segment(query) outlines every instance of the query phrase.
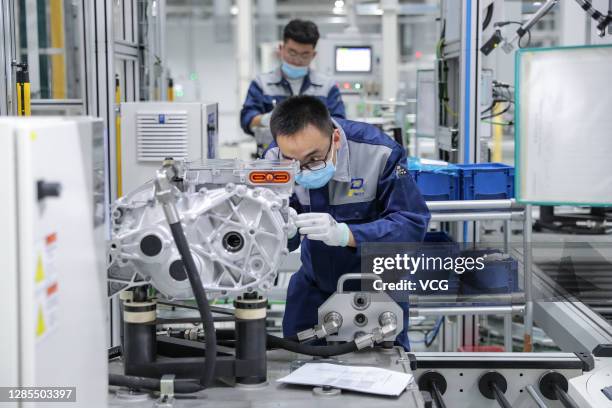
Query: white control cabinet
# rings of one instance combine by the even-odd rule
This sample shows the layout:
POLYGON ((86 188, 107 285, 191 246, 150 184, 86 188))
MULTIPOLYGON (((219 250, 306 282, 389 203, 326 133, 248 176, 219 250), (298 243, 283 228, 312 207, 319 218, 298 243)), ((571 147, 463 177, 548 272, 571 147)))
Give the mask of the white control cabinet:
MULTIPOLYGON (((0 118, 0 172, 3 180, 0 208, 2 282, 0 289, 0 385, 19 387, 76 387, 76 403, 57 403, 53 406, 106 407, 107 393, 107 315, 105 253, 105 158, 103 122, 87 118, 0 118)), ((41 403, 29 402, 24 404, 10 403, 12 407, 39 407, 41 403)))

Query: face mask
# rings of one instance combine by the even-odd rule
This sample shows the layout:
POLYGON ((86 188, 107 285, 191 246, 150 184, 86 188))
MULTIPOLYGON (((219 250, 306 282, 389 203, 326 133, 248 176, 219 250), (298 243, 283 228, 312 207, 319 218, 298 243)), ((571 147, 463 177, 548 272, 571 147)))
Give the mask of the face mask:
POLYGON ((290 79, 296 79, 303 78, 308 72, 308 66, 295 66, 283 61, 281 68, 282 72, 290 79))
POLYGON ((333 162, 333 154, 329 161, 326 162, 326 166, 324 168, 317 170, 309 170, 307 169, 303 170, 295 176, 296 182, 302 186, 307 189, 316 189, 324 186, 330 181, 334 174, 336 170, 335 166, 333 162))

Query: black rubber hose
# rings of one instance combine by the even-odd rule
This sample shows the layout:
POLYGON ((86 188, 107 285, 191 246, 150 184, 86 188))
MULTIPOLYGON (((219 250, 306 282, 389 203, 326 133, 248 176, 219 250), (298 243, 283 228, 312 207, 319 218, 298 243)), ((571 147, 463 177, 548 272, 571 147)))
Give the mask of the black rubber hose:
POLYGON ((487 7, 486 12, 485 18, 484 20, 482 30, 484 31, 489 25, 493 16, 494 7, 494 3, 492 3, 487 7))
POLYGON ((182 227, 180 222, 169 224, 175 243, 180 254, 188 276, 196 301, 203 324, 205 339, 205 356, 204 371, 200 380, 200 384, 205 387, 211 384, 214 378, 217 354, 216 345, 216 335, 213 318, 206 294, 182 227))
POLYGON ((290 351, 311 356, 328 357, 345 354, 357 351, 357 347, 354 341, 338 345, 320 346, 315 346, 299 343, 271 335, 267 335, 268 346, 280 348, 290 351))
MULTIPOLYGON (((131 376, 115 374, 109 374, 109 385, 116 386, 126 387, 134 389, 143 389, 155 391, 159 391, 161 380, 157 379, 145 377, 131 376)), ((174 381, 174 389, 175 393, 194 393, 202 390, 205 388, 196 382, 187 380, 174 381)))

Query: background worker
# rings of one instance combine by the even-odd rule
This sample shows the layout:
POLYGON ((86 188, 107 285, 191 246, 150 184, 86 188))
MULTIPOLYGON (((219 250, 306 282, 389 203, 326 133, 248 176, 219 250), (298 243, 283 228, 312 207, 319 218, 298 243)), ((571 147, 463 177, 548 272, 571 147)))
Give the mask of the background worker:
POLYGON ((269 127, 271 114, 276 105, 291 96, 300 95, 311 95, 320 99, 325 105, 333 117, 340 118, 345 118, 345 109, 338 87, 332 78, 315 71, 309 67, 316 55, 316 46, 320 36, 317 26, 313 22, 296 19, 289 22, 285 27, 283 33, 283 43, 278 47, 282 63, 276 70, 258 75, 251 83, 240 114, 241 127, 247 133, 255 136, 260 152, 268 146, 272 139, 269 127))

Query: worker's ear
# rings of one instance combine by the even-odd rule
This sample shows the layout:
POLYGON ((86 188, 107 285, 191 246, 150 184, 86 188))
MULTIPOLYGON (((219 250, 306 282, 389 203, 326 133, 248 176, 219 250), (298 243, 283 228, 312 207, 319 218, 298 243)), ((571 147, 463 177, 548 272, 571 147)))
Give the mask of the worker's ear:
POLYGON ((315 50, 313 53, 312 59, 314 59, 317 55, 317 51, 315 50))
POLYGON ((332 135, 332 140, 334 145, 336 149, 339 149, 340 147, 340 141, 341 139, 340 134, 340 130, 336 128, 335 128, 332 135))

